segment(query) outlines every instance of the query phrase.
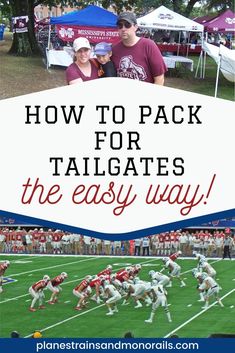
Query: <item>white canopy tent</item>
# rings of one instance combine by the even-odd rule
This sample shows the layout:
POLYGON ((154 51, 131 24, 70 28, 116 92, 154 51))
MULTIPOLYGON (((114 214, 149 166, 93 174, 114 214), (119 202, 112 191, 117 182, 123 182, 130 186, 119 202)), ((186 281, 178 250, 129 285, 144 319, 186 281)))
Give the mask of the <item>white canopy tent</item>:
MULTIPOLYGON (((203 37, 204 26, 177 13, 169 9, 164 6, 160 6, 160 7, 154 10, 148 14, 144 16, 137 19, 137 23, 140 28, 147 29, 154 29, 172 31, 178 31, 179 35, 177 55, 180 61, 187 60, 183 57, 179 57, 180 41, 181 32, 202 32, 202 41, 203 37)), ((193 64, 192 59, 190 64, 194 65, 193 64)), ((191 59, 187 59, 189 61, 191 59)), ((188 47, 189 49, 189 42, 188 47)), ((188 48, 187 53, 188 55, 188 48)), ((202 67, 201 70, 202 73, 202 67)))
POLYGON ((144 16, 137 19, 137 23, 140 28, 148 28, 166 30, 182 31, 199 32, 204 32, 204 26, 177 13, 169 9, 164 6, 160 6, 160 7, 154 10, 150 13, 144 16))
MULTIPOLYGON (((221 71, 223 75, 227 80, 231 82, 235 82, 235 50, 231 50, 227 48, 223 45, 221 44, 219 47, 205 42, 204 43, 202 48, 204 52, 212 58, 213 58, 217 65, 217 72, 215 86, 215 91, 214 96, 217 97, 218 85, 219 79, 219 75, 220 71, 221 71)), ((204 58, 204 67, 206 62, 204 58)), ((197 67, 196 74, 197 74, 198 69, 197 67)), ((204 68, 204 74, 205 72, 205 66, 204 68)))

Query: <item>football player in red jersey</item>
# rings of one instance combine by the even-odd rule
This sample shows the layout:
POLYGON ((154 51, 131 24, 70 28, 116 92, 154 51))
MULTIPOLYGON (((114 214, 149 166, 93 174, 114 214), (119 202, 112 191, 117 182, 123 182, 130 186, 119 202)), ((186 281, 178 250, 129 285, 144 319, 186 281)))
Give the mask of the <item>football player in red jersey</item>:
POLYGON ((81 306, 84 305, 85 301, 85 299, 88 295, 87 292, 87 288, 88 288, 90 283, 92 279, 92 276, 88 275, 73 289, 73 293, 77 298, 78 296, 79 300, 76 307, 75 306, 75 310, 82 310, 81 306))
POLYGON ((95 293, 93 297, 90 298, 98 303, 96 304, 100 304, 102 300, 100 298, 100 294, 104 294, 104 290, 102 286, 102 284, 106 279, 109 283, 110 282, 110 278, 109 275, 103 275, 99 276, 95 276, 91 281, 89 285, 90 285, 91 289, 93 288, 95 289, 95 293))
POLYGON ((169 258, 173 261, 175 261, 182 253, 180 250, 176 252, 169 256, 169 258))
POLYGON ((112 272, 112 266, 111 265, 107 265, 106 269, 105 269, 101 271, 96 275, 99 277, 105 275, 109 275, 110 276, 112 272))
POLYGON ((48 289, 52 291, 52 294, 50 299, 48 303, 49 304, 55 304, 58 300, 58 296, 62 289, 60 286, 60 284, 64 282, 64 281, 68 276, 66 272, 62 272, 61 274, 57 276, 50 280, 47 286, 48 289))
POLYGON ((2 286, 3 280, 3 276, 5 272, 10 265, 10 262, 8 260, 4 260, 6 261, 0 263, 0 292, 1 294, 3 290, 2 286))
POLYGON ((50 281, 50 277, 48 275, 44 275, 43 279, 35 283, 29 288, 29 292, 33 298, 31 305, 29 309, 31 312, 35 312, 36 310, 34 307, 34 306, 38 299, 39 301, 39 309, 45 309, 45 307, 43 304, 44 295, 43 291, 47 286, 48 282, 50 281))

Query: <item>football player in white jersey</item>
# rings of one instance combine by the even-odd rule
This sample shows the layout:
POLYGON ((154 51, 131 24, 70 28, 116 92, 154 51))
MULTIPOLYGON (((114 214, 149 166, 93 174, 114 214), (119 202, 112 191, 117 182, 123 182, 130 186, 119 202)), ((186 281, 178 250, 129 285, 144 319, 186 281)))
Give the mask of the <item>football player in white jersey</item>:
POLYGON ((137 283, 132 283, 124 282, 123 284, 123 288, 127 291, 127 295, 122 304, 123 305, 127 305, 127 301, 131 295, 136 303, 135 308, 139 308, 143 306, 140 301, 140 299, 144 299, 147 304, 150 305, 152 302, 149 296, 148 297, 148 293, 151 289, 151 285, 149 282, 149 287, 147 281, 146 283, 143 281, 137 281, 137 283))
POLYGON ((200 261, 198 267, 200 271, 202 271, 207 272, 207 273, 210 277, 215 278, 216 274, 216 272, 214 268, 207 262, 205 261, 200 261))
POLYGON ((173 278, 177 278, 180 282, 181 283, 180 287, 185 287, 186 285, 184 281, 182 279, 180 275, 181 273, 181 268, 178 264, 167 257, 164 257, 162 260, 166 266, 164 267, 169 269, 169 275, 171 279, 173 278))
POLYGON ((167 275, 165 275, 160 272, 155 272, 154 270, 150 270, 152 271, 149 271, 149 275, 152 281, 155 280, 159 283, 158 284, 162 285, 164 288, 164 286, 168 287, 172 287, 172 283, 170 279, 167 275))
MULTIPOLYGON (((221 307, 225 307, 224 306, 219 296, 219 293, 220 289, 218 284, 212 277, 208 276, 202 281, 202 283, 198 289, 200 292, 204 292, 205 290, 205 297, 204 295, 205 301, 205 306, 201 307, 206 310, 209 306, 209 299, 213 294, 221 307)), ((196 278, 200 277, 201 275, 199 272, 197 275, 196 273, 196 278)))
POLYGON ((105 314, 109 316, 110 316, 114 314, 115 312, 119 312, 118 311, 116 303, 121 299, 121 295, 113 285, 108 282, 110 281, 104 281, 103 283, 105 296, 108 298, 105 303, 107 306, 109 311, 105 314))
POLYGON ((152 287, 153 300, 152 309, 149 319, 145 320, 146 323, 152 323, 156 311, 159 306, 163 307, 166 314, 167 318, 169 322, 172 322, 171 315, 168 308, 167 300, 166 295, 164 289, 162 285, 157 284, 152 287))
MULTIPOLYGON (((203 281, 207 276, 207 273, 201 272, 198 271, 198 268, 193 268, 192 270, 192 274, 195 279, 196 279, 198 283, 197 290, 202 283, 203 281)), ((204 296, 205 292, 199 291, 200 299, 197 301, 202 302, 204 302, 205 301, 204 296)))

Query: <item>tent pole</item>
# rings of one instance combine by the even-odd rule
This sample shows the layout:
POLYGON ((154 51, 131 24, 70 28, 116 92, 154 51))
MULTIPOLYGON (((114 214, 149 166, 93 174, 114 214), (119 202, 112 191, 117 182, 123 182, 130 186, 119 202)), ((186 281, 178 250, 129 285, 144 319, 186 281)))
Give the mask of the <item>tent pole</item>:
MULTIPOLYGON (((202 78, 204 79, 205 78, 205 74, 206 62, 206 51, 204 51, 204 55, 203 66, 203 71, 202 78)), ((205 35, 206 35, 205 41, 207 42, 208 37, 208 33, 206 31, 205 35)))
POLYGON ((195 78, 197 78, 197 74, 198 74, 199 67, 201 64, 202 58, 203 50, 201 50, 199 58, 197 65, 196 71, 195 74, 195 78))
POLYGON ((47 69, 48 71, 49 65, 50 67, 48 59, 48 55, 47 55, 50 49, 50 44, 51 30, 51 25, 49 25, 48 36, 48 41, 46 51, 46 57, 47 69))
POLYGON ((217 72, 216 79, 215 90, 214 97, 217 97, 218 86, 219 76, 221 61, 221 56, 219 53, 219 59, 217 67, 217 72))
POLYGON ((187 58, 189 53, 190 39, 190 32, 188 32, 188 38, 187 45, 186 56, 187 58))
POLYGON ((179 56, 180 48, 180 43, 181 35, 181 31, 179 31, 178 45, 177 52, 177 56, 179 56))

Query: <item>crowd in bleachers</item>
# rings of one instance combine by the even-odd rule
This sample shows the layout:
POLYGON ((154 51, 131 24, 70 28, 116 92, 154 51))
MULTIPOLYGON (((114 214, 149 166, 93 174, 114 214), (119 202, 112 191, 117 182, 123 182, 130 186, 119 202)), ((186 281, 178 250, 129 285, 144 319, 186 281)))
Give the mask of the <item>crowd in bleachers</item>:
MULTIPOLYGON (((183 256, 192 256, 194 252, 199 252, 208 257, 221 257, 223 253, 224 241, 226 230, 193 230, 189 229, 167 232, 153 235, 132 240, 118 241, 103 240, 85 235, 75 234, 59 230, 40 228, 30 229, 17 227, 17 229, 13 228, 2 227, 0 230, 0 253, 53 254, 97 255, 111 255, 122 256, 126 255, 145 256, 156 256, 169 255, 174 252, 180 250, 183 256)), ((233 257, 235 254, 235 242, 231 233, 231 251, 233 257)))

